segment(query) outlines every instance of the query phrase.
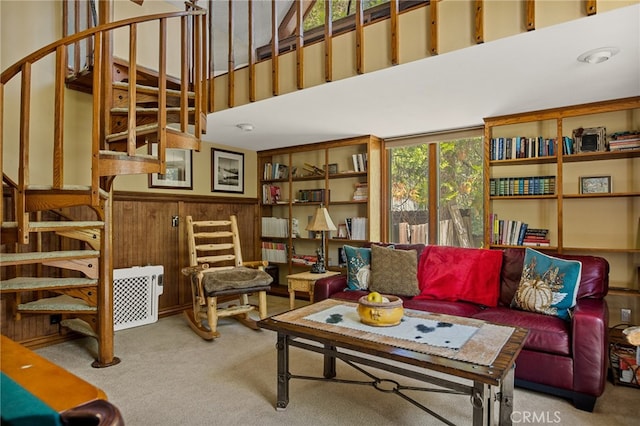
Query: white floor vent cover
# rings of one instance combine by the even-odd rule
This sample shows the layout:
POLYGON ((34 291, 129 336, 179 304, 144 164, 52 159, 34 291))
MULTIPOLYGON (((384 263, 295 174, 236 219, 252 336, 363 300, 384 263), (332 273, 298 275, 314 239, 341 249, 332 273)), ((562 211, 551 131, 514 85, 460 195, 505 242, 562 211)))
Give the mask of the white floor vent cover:
POLYGON ((158 266, 150 266, 115 269, 113 273, 114 305, 114 330, 116 331, 156 322, 158 318, 158 298, 163 292, 163 265, 158 266))

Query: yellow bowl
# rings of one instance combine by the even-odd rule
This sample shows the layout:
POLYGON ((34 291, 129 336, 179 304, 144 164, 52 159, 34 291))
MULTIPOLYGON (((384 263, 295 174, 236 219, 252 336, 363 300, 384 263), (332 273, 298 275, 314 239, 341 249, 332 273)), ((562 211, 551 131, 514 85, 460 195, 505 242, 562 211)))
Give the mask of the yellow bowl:
POLYGON ((390 301, 388 302, 379 302, 379 303, 368 301, 366 295, 360 298, 357 309, 361 322, 368 325, 377 326, 394 326, 399 324, 404 314, 403 303, 399 297, 390 295, 382 295, 390 301))

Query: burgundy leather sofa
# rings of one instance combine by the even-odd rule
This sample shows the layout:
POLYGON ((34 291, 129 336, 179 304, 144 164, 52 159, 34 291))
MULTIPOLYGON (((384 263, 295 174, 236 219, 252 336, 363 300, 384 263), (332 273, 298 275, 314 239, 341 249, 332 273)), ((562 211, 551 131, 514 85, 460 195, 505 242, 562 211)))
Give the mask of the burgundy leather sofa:
MULTIPOLYGON (((489 307, 461 301, 423 300, 403 296, 405 308, 476 318, 495 323, 527 328, 529 333, 524 347, 516 360, 515 381, 516 386, 550 394, 571 400, 576 408, 587 411, 593 411, 596 400, 604 391, 607 367, 608 310, 605 298, 609 282, 609 264, 604 258, 580 255, 553 255, 562 258, 582 261, 582 272, 575 306, 570 322, 553 316, 512 309, 510 303, 519 284, 526 250, 518 248, 504 249, 500 280, 501 285, 498 306, 489 307)), ((367 291, 346 291, 346 275, 340 275, 317 280, 314 289, 315 301, 331 298, 356 301, 367 291)), ((416 249, 419 257, 424 245, 406 245, 396 244, 395 249, 416 249)))

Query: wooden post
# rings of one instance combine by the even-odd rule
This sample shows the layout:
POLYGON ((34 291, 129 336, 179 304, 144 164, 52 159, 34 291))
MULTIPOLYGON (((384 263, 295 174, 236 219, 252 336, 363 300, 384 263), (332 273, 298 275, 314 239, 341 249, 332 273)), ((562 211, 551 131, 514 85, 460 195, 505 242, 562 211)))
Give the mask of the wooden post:
POLYGON ((430 11, 430 37, 428 41, 429 51, 431 55, 438 55, 438 0, 432 0, 429 5, 430 11))
POLYGON ((304 40, 303 17, 303 5, 301 0, 296 0, 296 11, 297 9, 296 18, 297 22, 296 41, 296 55, 297 87, 299 90, 304 89, 304 40))
POLYGON ((271 54, 272 66, 272 92, 274 96, 279 95, 279 72, 278 67, 279 49, 277 21, 277 1, 272 1, 272 17, 271 21, 272 31, 271 54))
POLYGON ((528 31, 535 30, 535 0, 526 0, 525 7, 526 7, 525 14, 525 27, 528 31))
POLYGON ((325 21, 324 32, 325 54, 325 82, 331 82, 333 78, 332 67, 332 39, 333 33, 332 22, 332 5, 330 1, 325 1, 325 21))
POLYGON ((255 69, 256 57, 254 43, 254 25, 253 4, 253 0, 248 0, 248 53, 249 75, 248 74, 249 82, 249 98, 250 102, 256 102, 256 82, 255 69))
POLYGON ((397 65, 399 62, 399 47, 398 24, 398 13, 399 7, 398 0, 390 0, 390 7, 391 45, 391 61, 392 65, 397 65))
POLYGON ((356 42, 356 70, 357 74, 364 74, 363 56, 364 46, 363 25, 363 21, 364 19, 363 15, 362 0, 356 0, 356 10, 355 14, 356 22, 355 34, 356 42))
POLYGON ((484 26, 484 17, 483 0, 475 0, 475 40, 478 45, 484 42, 484 32, 483 34, 484 26))
POLYGON ((228 0, 228 75, 228 107, 231 108, 235 106, 235 64, 234 53, 233 30, 233 0, 228 0))

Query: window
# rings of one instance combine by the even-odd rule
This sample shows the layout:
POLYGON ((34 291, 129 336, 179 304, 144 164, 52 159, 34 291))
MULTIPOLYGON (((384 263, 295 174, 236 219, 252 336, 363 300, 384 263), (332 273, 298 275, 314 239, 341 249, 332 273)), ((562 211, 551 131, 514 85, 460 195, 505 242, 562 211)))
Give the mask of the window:
MULTIPOLYGON (((309 12, 305 17, 304 24, 304 29, 306 30, 318 27, 324 25, 325 19, 325 0, 317 0, 309 12)), ((332 0, 332 21, 336 21, 340 19, 355 14, 356 4, 355 0, 332 0)), ((389 0, 363 0, 362 3, 363 11, 383 3, 388 3, 389 0)))
POLYGON ((425 243, 465 247, 481 247, 483 240, 483 146, 482 129, 472 129, 459 132, 426 136, 386 142, 389 152, 390 188, 389 241, 399 243, 425 243), (434 234, 429 236, 430 227, 434 234), (429 227, 431 221, 434 226, 429 227))

